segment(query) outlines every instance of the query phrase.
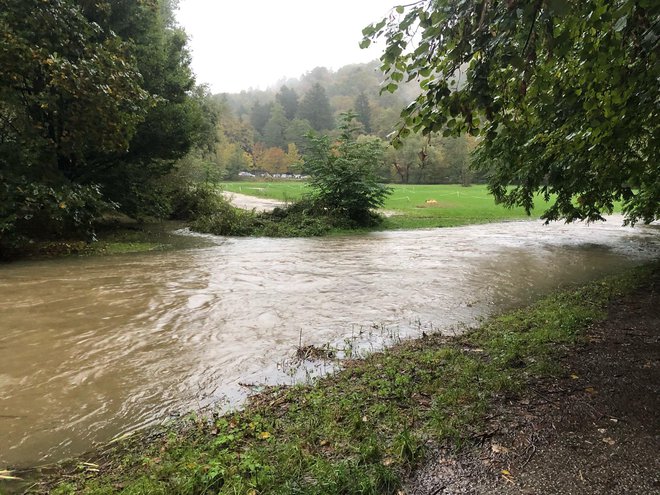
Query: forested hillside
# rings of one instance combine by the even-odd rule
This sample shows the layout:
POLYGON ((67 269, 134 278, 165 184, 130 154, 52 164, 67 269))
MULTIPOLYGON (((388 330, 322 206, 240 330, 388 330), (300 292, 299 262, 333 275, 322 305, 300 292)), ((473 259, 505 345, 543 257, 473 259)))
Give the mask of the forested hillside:
POLYGON ((211 175, 232 178, 242 171, 257 174, 294 174, 300 171, 308 141, 308 133, 329 133, 333 129, 340 114, 352 110, 357 114, 362 127, 361 134, 379 140, 385 151, 385 158, 380 168, 380 176, 384 181, 430 183, 470 183, 474 178, 468 168, 470 152, 476 143, 472 137, 446 138, 436 135, 428 137, 411 136, 402 148, 396 150, 389 145, 389 137, 396 127, 402 108, 417 96, 418 90, 414 84, 402 84, 395 94, 383 87, 384 76, 380 69, 380 62, 374 61, 367 64, 346 65, 335 72, 320 66, 299 77, 280 81, 268 90, 247 90, 240 93, 215 95, 214 99, 220 108, 218 144, 213 160, 217 167, 211 175))

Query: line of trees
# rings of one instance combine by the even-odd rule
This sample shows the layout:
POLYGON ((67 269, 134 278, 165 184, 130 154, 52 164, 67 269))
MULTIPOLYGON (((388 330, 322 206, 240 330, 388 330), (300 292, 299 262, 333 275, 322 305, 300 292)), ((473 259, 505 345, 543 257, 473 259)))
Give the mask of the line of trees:
POLYGON ((465 178, 471 144, 467 140, 419 139, 403 150, 388 149, 387 136, 395 127, 402 100, 412 95, 380 95, 381 74, 375 63, 347 66, 334 72, 318 67, 299 79, 282 81, 277 90, 213 96, 195 82, 186 45, 187 37, 174 20, 177 0, 0 0, 0 251, 17 249, 29 242, 57 238, 94 238, 95 223, 106 213, 116 210, 134 218, 157 217, 186 218, 190 214, 176 209, 196 203, 189 193, 198 185, 236 177, 241 171, 274 174, 300 173, 311 149, 308 133, 327 134, 332 141, 341 138, 336 126, 341 114, 355 109, 358 139, 383 150, 377 173, 382 181, 423 182, 454 182, 465 178))
POLYGON ((389 135, 395 130, 400 111, 406 100, 417 95, 409 89, 399 95, 381 94, 381 82, 383 75, 376 62, 366 64, 349 65, 333 72, 323 68, 316 68, 300 78, 281 81, 278 88, 264 91, 250 90, 235 94, 216 95, 214 99, 219 109, 219 132, 216 156, 211 159, 215 162, 216 177, 236 178, 242 170, 256 174, 297 174, 308 152, 308 133, 313 132, 338 137, 336 129, 341 115, 347 112, 355 112, 360 134, 379 140, 385 151, 377 173, 384 182, 423 183, 459 183, 467 185, 481 177, 469 170, 470 154, 477 141, 472 137, 413 136, 402 150, 389 146, 389 135))
POLYGON ((376 63, 346 66, 334 72, 318 67, 299 79, 283 80, 276 90, 213 96, 194 82, 185 34, 174 21, 177 0, 0 0, 0 246, 19 246, 27 241, 70 236, 93 236, 93 223, 106 211, 117 210, 135 218, 183 216, 175 210, 184 189, 192 185, 237 177, 240 172, 279 174, 299 173, 309 151, 307 135, 312 132, 338 138, 337 124, 340 114, 354 110, 360 125, 358 133, 378 142, 385 151, 378 173, 381 180, 408 182, 469 182, 473 177, 466 171, 472 142, 466 138, 419 137, 400 150, 388 147, 388 135, 395 127, 403 101, 417 95, 409 90, 400 95, 380 94, 381 73, 376 63))
POLYGON ((590 1, 546 0, 537 2, 423 1, 395 8, 386 19, 364 29, 364 46, 383 36, 388 44, 380 61, 346 66, 334 72, 318 67, 298 79, 283 80, 272 90, 213 96, 194 82, 185 34, 175 23, 176 0, 0 0, 0 249, 43 238, 93 234, 93 222, 106 211, 116 209, 133 217, 183 215, 174 211, 192 185, 236 177, 241 172, 283 174, 299 172, 311 152, 309 132, 339 141, 338 116, 354 110, 357 139, 380 146, 383 151, 377 174, 384 181, 468 184, 486 178, 498 202, 531 208, 537 192, 552 201, 545 219, 598 219, 621 200, 629 222, 651 221, 660 215, 660 187, 658 165, 658 52, 660 7, 648 0, 590 1), (476 148, 476 169, 470 167, 470 156, 476 148))

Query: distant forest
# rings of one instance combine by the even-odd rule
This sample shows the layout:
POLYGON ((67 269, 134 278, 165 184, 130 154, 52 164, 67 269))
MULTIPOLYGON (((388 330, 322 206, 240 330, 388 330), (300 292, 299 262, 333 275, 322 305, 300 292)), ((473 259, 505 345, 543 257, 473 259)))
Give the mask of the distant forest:
POLYGON ((389 136, 395 129, 401 110, 417 96, 418 86, 404 84, 393 94, 387 91, 381 92, 384 76, 379 69, 380 62, 374 61, 370 63, 347 65, 334 72, 320 66, 298 78, 282 80, 267 90, 249 90, 238 93, 212 95, 212 101, 218 116, 217 137, 214 149, 194 152, 188 157, 186 166, 181 168, 198 175, 195 179, 214 181, 222 179, 234 179, 247 173, 262 176, 298 175, 302 171, 308 133, 333 134, 339 114, 352 110, 357 114, 363 136, 359 139, 380 140, 386 151, 379 172, 383 181, 405 183, 461 183, 466 185, 478 179, 469 168, 470 154, 476 143, 474 137, 410 136, 401 149, 395 149, 389 145, 389 136))

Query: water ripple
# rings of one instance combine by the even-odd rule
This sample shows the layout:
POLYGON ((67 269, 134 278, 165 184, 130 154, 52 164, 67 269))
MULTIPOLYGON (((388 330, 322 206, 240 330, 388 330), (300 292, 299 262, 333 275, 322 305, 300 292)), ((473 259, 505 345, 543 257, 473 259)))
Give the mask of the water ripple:
POLYGON ((583 282, 659 256, 659 227, 622 228, 618 220, 598 225, 543 225, 536 222, 517 222, 447 229, 375 233, 370 235, 316 239, 229 239, 203 235, 209 247, 147 254, 23 263, 0 266, 0 465, 25 465, 78 453, 119 433, 159 421, 171 413, 203 407, 222 399, 240 396, 240 382, 289 380, 284 364, 302 336, 303 345, 333 343, 341 347, 346 339, 360 337, 352 345, 369 351, 385 337, 412 336, 431 329, 449 331, 459 324, 471 324, 479 317, 526 302, 561 285, 583 282))

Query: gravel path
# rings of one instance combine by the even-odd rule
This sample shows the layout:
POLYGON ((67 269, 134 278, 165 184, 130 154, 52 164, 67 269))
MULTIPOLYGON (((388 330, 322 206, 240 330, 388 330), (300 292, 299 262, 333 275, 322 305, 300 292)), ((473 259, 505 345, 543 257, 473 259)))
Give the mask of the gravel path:
POLYGON ((254 209, 260 212, 267 211, 271 211, 276 207, 283 206, 286 204, 281 201, 271 199, 263 198, 225 191, 222 192, 223 196, 231 203, 238 208, 250 210, 254 209))

